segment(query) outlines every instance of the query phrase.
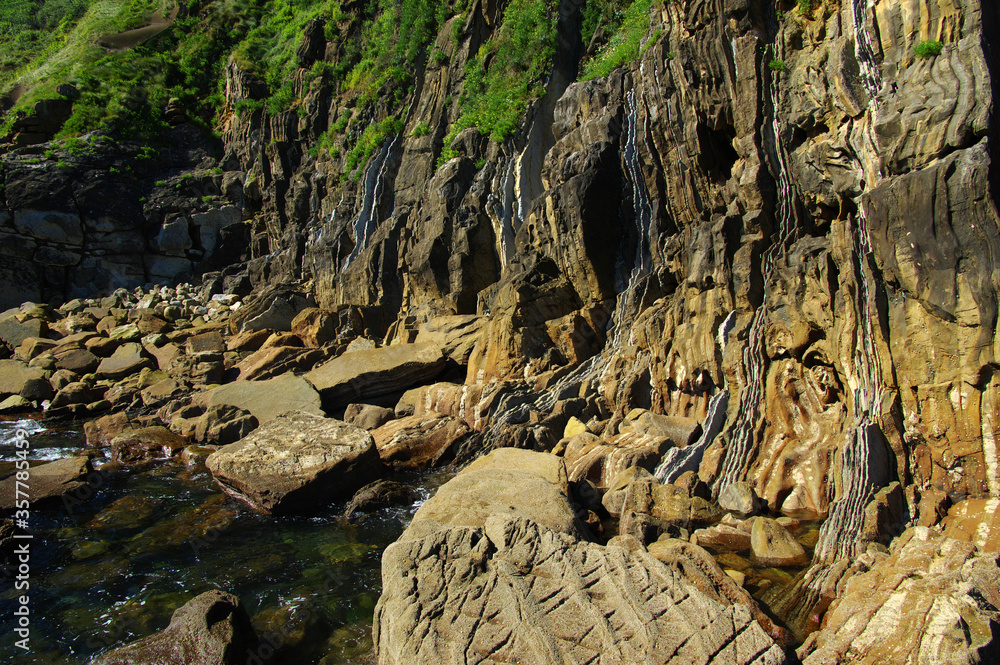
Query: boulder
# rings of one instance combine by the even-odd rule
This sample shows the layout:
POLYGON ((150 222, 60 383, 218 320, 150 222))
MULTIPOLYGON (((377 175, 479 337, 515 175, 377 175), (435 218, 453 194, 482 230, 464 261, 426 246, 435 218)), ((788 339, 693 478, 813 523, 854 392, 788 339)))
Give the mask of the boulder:
POLYGON ((504 448, 496 450, 476 460, 443 486, 420 507, 401 539, 419 538, 439 530, 457 526, 482 527, 490 516, 497 514, 509 517, 523 516, 544 527, 577 538, 581 537, 581 528, 585 529, 577 520, 569 500, 569 486, 564 463, 560 458, 549 454, 517 449, 504 448))
POLYGON ((445 360, 440 347, 429 343, 417 344, 405 344, 346 353, 323 364, 304 376, 321 394, 325 405, 343 404, 354 400, 386 394, 403 390, 418 382, 431 380, 443 369, 445 360))
POLYGON ((701 433, 700 423, 695 419, 653 413, 644 409, 634 409, 628 413, 619 425, 619 432, 631 432, 669 439, 675 446, 684 447, 695 441, 701 433))
POLYGON ((433 411, 463 419, 469 426, 478 429, 483 425, 476 406, 483 399, 484 385, 462 385, 445 382, 439 382, 430 385, 417 387, 406 391, 397 402, 395 409, 397 417, 420 414, 433 411))
POLYGON ((325 418, 302 412, 291 412, 270 420, 238 442, 222 447, 205 461, 222 490, 263 513, 284 513, 315 509, 331 500, 349 497, 358 489, 382 474, 383 470, 372 437, 365 431, 337 420, 325 418))
POLYGON ((257 351, 252 353, 238 363, 236 367, 240 379, 250 381, 267 379, 290 372, 307 370, 313 367, 328 356, 322 349, 306 349, 299 346, 263 347, 257 351))
MULTIPOLYGON (((633 432, 625 432, 604 440, 596 440, 580 448, 568 444, 564 455, 571 480, 588 479, 602 489, 606 489, 617 475, 629 467, 641 466, 651 471, 658 465, 666 451, 674 445, 672 440, 662 436, 633 432)), ((587 436, 588 432, 584 432, 581 436, 587 436)))
POLYGON ((379 454, 384 463, 396 469, 422 469, 448 462, 454 455, 455 451, 462 441, 473 432, 462 420, 441 414, 428 413, 389 421, 372 432, 379 454))
POLYGON ((20 394, 29 381, 37 379, 43 379, 47 374, 42 368, 32 367, 18 360, 0 360, 0 394, 20 394))
POLYGON ((417 539, 404 539, 386 548, 382 562, 383 591, 375 612, 373 636, 379 665, 448 665, 462 663, 691 663, 739 665, 775 665, 790 662, 782 648, 755 622, 748 606, 721 602, 700 591, 675 569, 665 566, 632 541, 603 546, 577 541, 566 533, 550 530, 522 517, 492 515, 482 527, 449 528, 417 539))
POLYGON ((214 388, 195 396, 195 402, 207 409, 219 405, 232 405, 250 412, 261 423, 265 423, 286 412, 295 411, 303 412, 318 416, 324 415, 320 402, 320 396, 306 380, 289 373, 275 378, 259 381, 237 381, 214 388))
POLYGON ((986 499, 967 499, 952 506, 943 522, 944 534, 949 537, 975 544, 981 552, 992 553, 1000 552, 1000 502, 1000 498, 993 497, 986 499))
POLYGON ((769 518, 755 517, 751 522, 751 546, 755 561, 764 566, 799 566, 808 563, 809 557, 800 543, 777 521, 769 518))
POLYGON ((722 512, 717 505, 700 497, 693 497, 683 488, 670 484, 661 484, 650 478, 638 478, 628 486, 622 506, 619 533, 633 536, 643 543, 651 543, 664 534, 676 535, 681 528, 687 530, 711 525, 720 519, 722 512))
POLYGON ((420 325, 414 341, 418 343, 432 343, 440 347, 445 356, 460 365, 466 365, 476 344, 480 339, 487 317, 472 315, 449 315, 436 317, 429 321, 420 325))
POLYGON ((394 410, 383 407, 366 404, 351 404, 346 407, 343 417, 344 421, 370 431, 375 429, 396 418, 394 410))
POLYGON ((602 498, 602 504, 612 517, 620 517, 628 488, 634 481, 641 480, 656 481, 655 477, 649 471, 642 467, 629 467, 616 476, 608 487, 602 498))
MULTIPOLYGON (((31 504, 54 501, 74 492, 85 485, 87 476, 94 471, 88 457, 71 457, 31 467, 28 488, 28 497, 31 504)), ((12 475, 0 481, 0 511, 10 511, 15 508, 17 498, 16 476, 12 475)))
POLYGON ((367 512, 394 505, 407 505, 413 503, 419 496, 415 490, 401 483, 382 479, 369 484, 358 490, 352 498, 344 512, 344 518, 351 518, 356 512, 367 512))
POLYGON ((112 461, 124 464, 139 463, 155 459, 172 457, 183 449, 186 443, 183 438, 163 426, 152 426, 124 432, 113 438, 110 443, 112 461))
POLYGON ((339 317, 334 313, 313 307, 305 309, 298 313, 290 324, 291 332, 297 336, 307 347, 319 347, 336 340, 339 317))
POLYGON ((21 345, 23 341, 29 338, 43 338, 48 331, 47 321, 35 318, 28 318, 22 321, 18 320, 19 309, 15 308, 4 312, 0 316, 0 339, 11 348, 15 348, 21 345))
POLYGON ((257 635, 239 598, 219 590, 212 590, 195 597, 173 613, 170 623, 164 630, 109 652, 91 661, 92 665, 242 665, 247 662, 247 654, 257 648, 257 635))
POLYGON ((25 398, 19 395, 12 395, 0 402, 0 412, 5 413, 15 413, 30 410, 32 403, 25 398))
POLYGON ((117 412, 84 423, 84 429, 87 445, 98 447, 108 446, 114 438, 126 431, 139 429, 138 425, 133 423, 125 412, 117 412))
POLYGON ((100 375, 115 380, 123 379, 138 372, 145 367, 153 368, 154 362, 146 353, 140 344, 133 342, 123 343, 109 358, 102 359, 96 371, 100 375))
POLYGON ((209 353, 222 353, 226 350, 226 344, 222 336, 219 331, 210 331, 189 337, 186 342, 186 349, 188 354, 209 353))
POLYGON ((738 481, 726 485, 718 495, 718 504, 724 509, 738 514, 745 517, 757 514, 762 507, 762 503, 749 483, 745 481, 738 481))
POLYGON ((25 382, 19 395, 29 401, 38 403, 52 398, 55 393, 49 382, 43 378, 31 379, 25 382))
POLYGON ((217 445, 225 445, 233 443, 245 437, 259 425, 258 420, 248 411, 232 405, 223 404, 211 406, 197 419, 194 430, 194 438, 199 442, 217 445))
POLYGON ((826 612, 821 629, 811 634, 798 651, 804 665, 837 665, 847 662, 858 665, 897 663, 967 664, 1000 662, 1000 646, 996 638, 1000 624, 1000 572, 996 553, 984 554, 972 543, 954 539, 925 527, 916 526, 909 529, 893 543, 889 554, 863 555, 865 564, 860 571, 841 583, 841 592, 826 612))
POLYGON ((692 536, 692 542, 702 547, 708 547, 718 551, 746 551, 751 549, 751 536, 749 531, 726 524, 719 524, 706 528, 697 530, 692 536))
POLYGON ((101 359, 93 353, 85 349, 78 348, 69 350, 62 352, 55 352, 56 364, 56 369, 64 369, 81 375, 94 372, 100 364, 101 359))
POLYGON ((69 384, 57 391, 50 403, 50 408, 55 409, 80 404, 89 404, 104 398, 104 390, 95 386, 89 382, 77 381, 69 384))

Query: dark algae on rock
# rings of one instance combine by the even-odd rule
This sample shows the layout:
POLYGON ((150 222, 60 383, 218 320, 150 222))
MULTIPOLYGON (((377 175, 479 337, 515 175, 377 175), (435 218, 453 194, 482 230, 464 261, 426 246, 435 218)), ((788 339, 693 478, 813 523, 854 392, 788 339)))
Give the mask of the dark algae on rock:
MULTIPOLYGON (((895 663, 978 663, 997 659, 1000 388, 997 304, 1000 284, 994 89, 999 10, 982 0, 371 0, 18 0, 0 8, 0 31, 9 47, 0 59, 0 411, 31 427, 41 594, 33 611, 61 630, 37 652, 83 661, 101 652, 191 641, 208 662, 230 662, 233 647, 266 662, 895 663), (97 649, 67 635, 95 615, 106 625, 121 614, 135 621, 97 649), (334 599, 308 581, 355 565, 363 585, 334 599), (181 561, 162 543, 203 542, 181 561), (309 621, 292 617, 299 601, 320 604, 309 621), (204 620, 216 600, 229 620, 204 620)), ((4 441, 5 475, 15 470, 14 444, 4 441)))

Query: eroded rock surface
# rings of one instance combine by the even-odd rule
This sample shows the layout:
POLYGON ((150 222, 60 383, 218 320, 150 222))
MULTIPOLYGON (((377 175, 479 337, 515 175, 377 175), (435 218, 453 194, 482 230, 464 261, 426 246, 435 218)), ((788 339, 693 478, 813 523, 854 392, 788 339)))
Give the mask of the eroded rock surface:
POLYGON ((913 527, 894 543, 890 554, 872 557, 865 569, 847 580, 842 592, 827 613, 823 628, 812 635, 799 651, 805 665, 900 663, 906 662, 967 664, 995 662, 1000 656, 1000 647, 994 637, 1000 629, 1000 573, 996 552, 982 555, 972 543, 949 538, 924 527, 913 527))
POLYGON ((753 619, 747 606, 727 605, 708 597, 678 574, 643 551, 576 541, 572 537, 540 527, 530 520, 497 515, 489 518, 482 528, 450 528, 419 539, 401 541, 388 547, 383 558, 383 594, 376 609, 374 637, 380 665, 530 662, 593 663, 720 663, 773 665, 789 662, 784 652, 753 619))

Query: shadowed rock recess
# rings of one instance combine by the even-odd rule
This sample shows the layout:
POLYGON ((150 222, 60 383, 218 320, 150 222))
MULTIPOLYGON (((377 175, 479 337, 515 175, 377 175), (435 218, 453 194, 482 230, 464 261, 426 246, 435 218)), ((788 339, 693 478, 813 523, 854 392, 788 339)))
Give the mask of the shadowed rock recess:
MULTIPOLYGON (((499 662, 550 663, 981 663, 1000 657, 996 512, 1000 502, 1000 231, 995 94, 1000 13, 992 0, 674 0, 657 2, 505 0, 448 4, 406 65, 408 83, 341 76, 359 61, 378 3, 342 3, 306 26, 278 108, 262 74, 228 59, 216 141, 177 121, 161 159, 115 181, 106 166, 134 161, 135 146, 92 137, 90 158, 38 164, 39 145, 10 149, 2 155, 0 310, 0 401, 12 410, 49 399, 51 416, 112 412, 88 430, 100 442, 157 425, 207 447, 184 450, 191 465, 206 457, 223 490, 263 511, 312 510, 393 470, 452 464, 462 471, 424 504, 407 533, 386 550, 374 631, 379 665, 499 662), (474 87, 497 85, 511 49, 534 53, 533 40, 548 40, 539 71, 515 62, 504 75, 528 77, 521 95, 474 87), (497 109, 472 114, 491 93, 522 113, 504 130, 497 109), (113 289, 184 278, 197 284, 133 292, 113 289), (546 24, 525 37, 516 17, 537 16, 546 24)), ((139 457, 171 457, 182 447, 149 444, 139 457)))

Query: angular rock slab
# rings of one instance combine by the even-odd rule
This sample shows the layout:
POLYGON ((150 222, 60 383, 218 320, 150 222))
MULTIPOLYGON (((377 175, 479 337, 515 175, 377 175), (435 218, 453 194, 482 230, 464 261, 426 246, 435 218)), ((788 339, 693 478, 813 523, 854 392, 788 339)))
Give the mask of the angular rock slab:
POLYGON ((267 422, 286 412, 297 411, 323 416, 319 395, 308 382, 290 373, 275 378, 261 381, 237 381, 214 388, 196 396, 195 401, 207 409, 217 406, 226 405, 235 406, 250 412, 261 423, 267 422))
POLYGON ((997 553, 981 554, 974 544, 947 537, 928 528, 919 526, 910 528, 894 542, 890 556, 884 555, 865 572, 850 577, 824 617, 822 629, 812 634, 798 651, 804 665, 911 663, 953 665, 1000 662, 1000 645, 994 636, 1000 633, 1000 564, 997 553))
POLYGON ((305 378, 321 393, 325 405, 336 405, 403 390, 419 382, 431 380, 440 373, 444 366, 445 359, 440 347, 432 343, 419 343, 360 350, 347 353, 335 358, 306 374, 305 378))
POLYGON ((383 462, 397 469, 425 469, 447 461, 453 456, 456 448, 472 431, 462 420, 445 415, 432 412, 389 421, 371 432, 383 462))
POLYGON ((167 628, 107 653, 91 661, 91 665, 241 665, 247 661, 247 652, 256 648, 258 639, 239 597, 214 589, 199 595, 175 611, 167 628))
MULTIPOLYGON (((29 500, 31 504, 60 498, 84 486, 88 475, 94 471, 88 457, 70 457, 31 467, 28 484, 29 500)), ((13 474, 0 482, 0 511, 11 511, 16 505, 17 495, 16 476, 13 474)))
POLYGON ((785 652, 756 623, 745 605, 724 605, 701 592, 676 571, 667 567, 643 551, 576 541, 569 536, 546 529, 526 519, 494 515, 483 528, 453 528, 416 540, 396 542, 384 551, 382 566, 383 592, 375 611, 374 639, 380 665, 446 665, 462 663, 665 664, 776 665, 788 662, 785 652))
POLYGON ((27 383, 35 379, 44 378, 46 372, 40 368, 32 367, 18 360, 0 360, 0 394, 20 394, 27 383))
POLYGON ((317 507, 333 499, 351 497, 356 490, 380 476, 384 469, 371 436, 364 430, 342 422, 301 412, 285 413, 263 425, 238 442, 224 446, 207 458, 206 465, 223 491, 262 513, 298 512, 317 507))

